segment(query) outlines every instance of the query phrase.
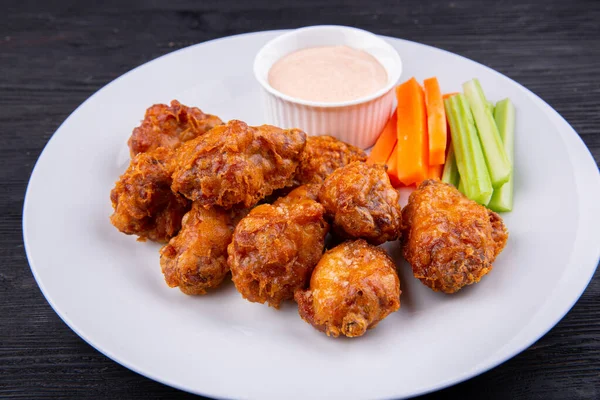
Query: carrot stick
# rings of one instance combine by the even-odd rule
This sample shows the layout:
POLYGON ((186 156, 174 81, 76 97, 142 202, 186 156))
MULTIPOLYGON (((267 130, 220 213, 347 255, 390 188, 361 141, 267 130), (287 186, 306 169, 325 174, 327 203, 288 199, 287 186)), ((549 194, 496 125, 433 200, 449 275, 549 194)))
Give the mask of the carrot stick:
POLYGON ((398 140, 397 143, 397 150, 398 180, 405 185, 418 184, 427 178, 428 160, 427 119, 425 101, 423 90, 414 77, 396 88, 396 94, 398 102, 397 113, 398 118, 397 125, 398 140))
POLYGON ((428 171, 428 179, 435 179, 440 180, 442 175, 442 173, 444 166, 443 164, 440 164, 436 165, 430 165, 428 171))
POLYGON ((443 101, 444 100, 457 94, 459 93, 457 92, 453 92, 451 93, 447 93, 442 96, 443 101))
MULTIPOLYGON (((448 151, 450 147, 451 137, 450 127, 449 122, 447 116, 446 117, 446 126, 447 134, 446 157, 448 157, 448 151)), ((444 100, 455 95, 459 94, 459 92, 450 92, 452 93, 447 93, 442 96, 443 101, 444 100)))
POLYGON ((373 164, 378 163, 385 164, 392 153, 397 141, 397 115, 395 111, 394 112, 386 124, 375 144, 372 149, 370 154, 367 159, 367 163, 373 164))
POLYGON ((394 145, 393 149, 387 161, 387 168, 388 166, 387 172, 391 183, 394 188, 401 186, 401 182, 398 178, 398 164, 397 149, 397 145, 394 145))
POLYGON ((429 146, 429 166, 445 164, 445 153, 447 142, 447 129, 445 111, 442 96, 437 78, 434 77, 424 80, 424 87, 427 115, 427 126, 429 146))

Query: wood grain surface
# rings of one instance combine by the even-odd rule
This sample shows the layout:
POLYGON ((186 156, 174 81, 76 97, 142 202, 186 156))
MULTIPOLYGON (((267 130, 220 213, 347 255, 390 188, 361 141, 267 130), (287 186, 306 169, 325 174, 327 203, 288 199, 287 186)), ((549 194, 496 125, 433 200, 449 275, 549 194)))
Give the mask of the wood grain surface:
MULTIPOLYGON (((32 276, 23 247, 21 225, 23 198, 31 170, 43 147, 60 124, 82 102, 101 87, 132 68, 174 50, 214 38, 247 32, 329 23, 355 26, 379 33, 428 44, 471 58, 503 73, 535 92, 567 119, 588 146, 598 164, 600 157, 600 0, 547 1, 491 1, 459 0, 430 2, 420 1, 317 0, 305 1, 174 1, 94 2, 102 5, 92 6, 83 1, 20 1, 3 1, 0 22, 0 301, 0 399, 90 398, 107 399, 142 399, 187 398, 192 396, 144 378, 115 363, 86 344, 61 321, 43 297, 32 276)), ((600 399, 600 278, 598 270, 585 293, 562 321, 534 345, 506 363, 468 381, 423 398, 524 399, 600 399)))

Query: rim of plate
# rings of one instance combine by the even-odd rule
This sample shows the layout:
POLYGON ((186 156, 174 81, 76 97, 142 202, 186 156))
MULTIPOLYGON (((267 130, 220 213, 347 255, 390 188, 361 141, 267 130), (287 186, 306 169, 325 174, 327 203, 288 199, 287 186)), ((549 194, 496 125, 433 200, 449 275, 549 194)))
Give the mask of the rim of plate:
MULTIPOLYGON (((600 234, 600 226, 593 225, 594 218, 585 218, 580 212, 574 250, 587 250, 589 259, 585 264, 589 264, 587 274, 577 276, 577 286, 568 288, 568 300, 559 301, 557 305, 548 303, 555 302, 557 297, 551 298, 542 305, 535 315, 537 319, 543 311, 550 314, 544 317, 545 323, 532 327, 529 323, 512 339, 524 336, 518 344, 514 345, 514 340, 505 345, 501 355, 496 357, 491 356, 479 364, 449 379, 430 385, 426 388, 414 391, 408 398, 434 392, 454 385, 484 373, 514 357, 529 347, 548 332, 568 313, 584 292, 592 278, 600 260, 600 248, 594 249, 594 231, 600 234)), ((76 323, 60 311, 37 274, 35 263, 30 257, 27 229, 27 217, 25 213, 29 200, 31 180, 55 135, 72 117, 79 109, 109 87, 144 66, 180 52, 188 51, 197 46, 240 37, 270 33, 286 33, 293 29, 256 31, 217 38, 199 43, 168 53, 137 66, 121 75, 96 91, 70 113, 68 117, 61 123, 46 144, 38 157, 30 175, 23 204, 22 228, 25 251, 32 274, 46 301, 67 326, 89 345, 115 362, 145 377, 186 392, 222 399, 228 398, 226 394, 201 391, 158 376, 122 359, 111 351, 104 349, 89 334, 78 329, 76 323)), ((399 41, 415 44, 446 53, 477 65, 516 84, 531 100, 537 102, 546 116, 554 122, 561 139, 565 142, 570 161, 572 161, 579 205, 588 204, 584 209, 600 220, 600 210, 592 199, 596 198, 600 202, 600 172, 591 153, 581 138, 566 120, 552 107, 532 91, 509 77, 485 65, 458 54, 432 46, 404 39, 382 35, 376 35, 388 41, 399 41), (584 181, 586 190, 591 192, 592 196, 580 196, 579 192, 584 181)), ((573 264, 573 259, 578 253, 573 251, 567 265, 573 264)), ((555 287, 555 291, 564 290, 560 283, 555 287)))

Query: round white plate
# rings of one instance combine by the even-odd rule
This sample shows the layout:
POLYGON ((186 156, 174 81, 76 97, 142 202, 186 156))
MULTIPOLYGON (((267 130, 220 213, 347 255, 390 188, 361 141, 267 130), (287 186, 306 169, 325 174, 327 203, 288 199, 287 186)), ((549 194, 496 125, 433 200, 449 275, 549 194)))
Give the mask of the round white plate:
POLYGON ((385 246, 398 261, 402 288, 401 309, 364 336, 356 339, 330 339, 300 319, 292 302, 278 310, 243 300, 230 282, 207 296, 193 298, 165 285, 160 269, 157 244, 136 242, 134 237, 123 235, 110 225, 109 191, 128 163, 127 139, 149 105, 177 99, 228 120, 234 118, 261 125, 260 89, 252 74, 253 57, 263 44, 282 32, 263 32, 230 37, 192 46, 156 59, 122 76, 89 98, 58 129, 41 155, 31 177, 24 206, 23 227, 26 250, 33 274, 54 311, 83 339, 115 361, 150 378, 184 390, 213 397, 267 399, 327 399, 396 398, 428 392, 462 381, 497 365, 528 347, 559 321, 581 295, 596 269, 600 251, 600 177, 593 159, 573 129, 541 99, 507 77, 467 59, 438 49, 398 39, 386 38, 399 52, 406 66, 401 80, 437 76, 444 92, 459 91, 461 83, 477 76, 491 101, 509 97, 517 108, 515 210, 503 216, 511 236, 493 271, 479 283, 451 296, 435 293, 413 278, 395 243, 385 246))

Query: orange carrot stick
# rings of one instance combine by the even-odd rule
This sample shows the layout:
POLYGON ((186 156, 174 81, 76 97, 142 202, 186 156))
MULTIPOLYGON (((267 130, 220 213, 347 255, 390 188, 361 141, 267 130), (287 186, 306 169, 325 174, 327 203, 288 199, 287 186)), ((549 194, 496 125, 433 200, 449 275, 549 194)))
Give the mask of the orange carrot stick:
POLYGON ((386 124, 384 128, 372 149, 370 154, 367 159, 367 163, 373 164, 378 163, 385 164, 392 153, 397 141, 397 115, 395 111, 394 112, 386 124))
MULTIPOLYGON (((449 123, 448 119, 446 117, 446 119, 447 141, 445 142, 447 143, 446 148, 446 157, 450 147, 451 137, 451 135, 449 123)), ((443 100, 458 94, 458 92, 450 92, 452 93, 447 93, 442 96, 443 100)))
POLYGON ((445 151, 447 143, 447 130, 445 110, 439 85, 437 78, 433 77, 428 79, 424 80, 424 87, 427 115, 427 126, 429 150, 429 157, 428 161, 430 166, 444 164, 445 160, 445 151))
POLYGON ((391 183, 394 188, 400 187, 402 185, 398 177, 398 164, 397 149, 397 145, 394 145, 392 152, 387 162, 387 168, 388 166, 387 172, 391 183))
POLYGON ((397 125, 398 140, 397 143, 397 158, 398 180, 408 186, 414 183, 418 184, 427 178, 428 158, 427 119, 425 101, 423 90, 415 79, 413 78, 395 88, 398 102, 397 113, 398 118, 397 125))
POLYGON ((441 178, 444 166, 443 164, 439 164, 437 165, 430 165, 428 171, 428 179, 435 179, 440 180, 441 178))
POLYGON ((453 92, 451 93, 447 93, 442 96, 443 101, 444 100, 457 94, 459 93, 457 92, 453 92))

